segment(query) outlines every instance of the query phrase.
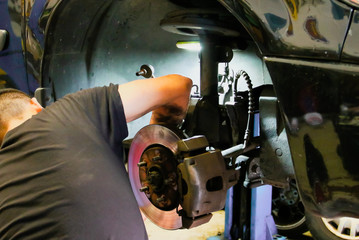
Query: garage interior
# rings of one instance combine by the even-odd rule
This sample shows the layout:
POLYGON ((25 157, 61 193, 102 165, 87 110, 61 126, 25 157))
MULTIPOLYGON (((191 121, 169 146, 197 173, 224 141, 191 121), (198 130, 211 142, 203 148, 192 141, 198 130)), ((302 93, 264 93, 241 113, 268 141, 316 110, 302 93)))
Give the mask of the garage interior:
MULTIPOLYGON (((308 195, 316 189, 324 200, 329 194, 323 183, 331 182, 340 206, 345 205, 346 200, 356 198, 349 193, 343 196, 336 192, 344 177, 339 174, 347 172, 346 166, 327 171, 332 178, 311 172, 312 168, 321 169, 322 165, 314 162, 319 158, 303 160, 309 150, 315 153, 328 149, 338 149, 335 133, 340 131, 317 112, 336 106, 338 101, 330 98, 334 91, 320 91, 319 95, 327 97, 329 107, 316 107, 317 99, 310 98, 314 92, 325 84, 339 86, 331 77, 338 70, 342 79, 350 75, 352 85, 356 92, 356 59, 347 58, 345 64, 349 68, 332 67, 338 63, 331 52, 320 58, 322 43, 334 50, 340 44, 325 39, 319 32, 308 33, 308 42, 318 44, 309 48, 300 37, 291 42, 291 31, 303 28, 302 18, 321 13, 328 8, 316 10, 316 4, 301 0, 268 1, 267 5, 258 0, 249 1, 247 6, 258 7, 271 25, 271 32, 287 31, 284 35, 258 43, 240 22, 236 8, 248 1, 212 0, 154 0, 88 1, 72 0, 56 5, 58 1, 47 1, 50 10, 56 9, 55 14, 39 23, 52 23, 46 26, 46 41, 29 40, 33 45, 27 49, 28 73, 41 84, 34 93, 43 105, 50 105, 67 94, 96 86, 103 86, 113 83, 122 84, 132 80, 150 78, 174 73, 189 77, 193 80, 190 105, 186 119, 180 129, 181 133, 172 138, 165 138, 161 146, 159 132, 164 131, 168 135, 173 134, 172 130, 148 126, 150 114, 128 124, 129 135, 124 142, 125 157, 133 190, 136 194, 150 240, 172 239, 185 240, 207 239, 214 240, 240 239, 245 240, 301 240, 312 239, 325 240, 326 236, 312 235, 306 223, 308 215, 312 224, 319 220, 337 239, 359 239, 359 223, 349 209, 355 208, 347 205, 344 212, 351 218, 338 218, 335 206, 308 195), (178 168, 183 179, 178 180, 181 202, 175 206, 164 206, 158 203, 161 194, 152 189, 159 188, 156 176, 164 172, 165 165, 157 164, 155 171, 149 171, 142 157, 152 151, 163 151, 169 158, 185 156, 172 171, 177 174, 178 168), (278 7, 278 1, 292 14, 293 24, 280 19, 284 14, 278 7), (304 199, 311 203, 305 206, 297 182, 303 182, 304 199), (309 115, 303 114, 297 118, 286 118, 297 114, 294 109, 306 110, 309 115), (146 180, 136 180, 143 169, 147 171, 146 180), (279 97, 290 99, 289 103, 279 107, 279 97), (179 153, 170 152, 172 144, 180 144, 179 153), (143 187, 150 177, 152 181, 149 190, 143 187), (281 40, 289 44, 284 47, 274 41, 281 40), (319 213, 331 213, 335 213, 323 219, 319 213), (263 52, 262 46, 273 45, 267 52, 263 52), (302 95, 304 99, 302 103, 293 103, 302 95), (306 213, 305 207, 309 207, 316 214, 306 213), (323 135, 320 129, 327 129, 330 133, 323 135), (319 76, 329 82, 314 80, 319 76), (298 51, 295 43, 304 48, 298 51), (305 147, 291 148, 290 144, 305 147), (157 203, 151 199, 154 194, 157 198, 157 203), (302 10, 294 13, 296 6, 302 10), (302 171, 298 174, 297 169, 308 169, 302 171), (314 202, 319 203, 319 207, 314 207, 314 202), (272 85, 281 85, 278 89, 272 85)), ((324 7, 338 6, 347 9, 347 3, 331 1, 320 1, 324 7)), ((340 150, 332 150, 322 156, 330 158, 334 154, 342 156, 340 150)), ((36 38, 35 30, 29 25, 30 30, 36 38)), ((316 28, 316 23, 311 23, 310 29, 316 28)), ((349 185, 355 190, 354 180, 349 185)), ((355 143, 351 143, 352 149, 357 149, 355 143)), ((146 164, 156 164, 154 159, 146 164)), ((264 21, 254 24, 267 25, 264 21)), ((340 118, 338 125, 344 126, 340 118)), ((349 173, 355 180, 357 175, 349 173)), ((353 156, 355 150, 347 155, 353 156)))

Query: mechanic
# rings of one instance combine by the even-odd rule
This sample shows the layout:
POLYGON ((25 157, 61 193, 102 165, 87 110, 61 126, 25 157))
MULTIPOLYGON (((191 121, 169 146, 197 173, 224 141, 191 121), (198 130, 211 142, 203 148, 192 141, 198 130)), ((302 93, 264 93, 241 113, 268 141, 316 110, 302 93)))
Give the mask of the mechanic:
POLYGON ((137 203, 132 191, 123 160, 122 141, 128 136, 127 123, 152 111, 150 123, 158 123, 179 124, 183 119, 187 110, 192 82, 189 78, 174 74, 156 78, 132 81, 122 85, 112 85, 84 90, 68 95, 43 109, 36 100, 17 90, 8 89, 0 91, 0 239, 74 239, 78 240, 123 239, 147 240, 147 235, 137 203))

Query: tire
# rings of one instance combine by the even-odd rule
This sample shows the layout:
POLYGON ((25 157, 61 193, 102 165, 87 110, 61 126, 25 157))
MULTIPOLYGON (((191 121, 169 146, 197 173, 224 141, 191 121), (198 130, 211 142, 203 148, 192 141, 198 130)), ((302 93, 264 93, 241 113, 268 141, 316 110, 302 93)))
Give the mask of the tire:
POLYGON ((350 218, 344 217, 332 219, 328 219, 320 217, 306 211, 306 217, 308 226, 311 233, 314 239, 319 240, 359 240, 359 219, 354 218, 350 218), (350 228, 351 225, 355 226, 354 228, 350 228), (352 234, 352 236, 349 235, 352 234))
POLYGON ((308 227, 307 227, 304 207, 300 199, 294 179, 290 184, 290 189, 285 189, 277 188, 273 187, 272 194, 272 215, 277 228, 279 234, 285 236, 289 237, 294 238, 302 237, 304 233, 308 231, 308 227))

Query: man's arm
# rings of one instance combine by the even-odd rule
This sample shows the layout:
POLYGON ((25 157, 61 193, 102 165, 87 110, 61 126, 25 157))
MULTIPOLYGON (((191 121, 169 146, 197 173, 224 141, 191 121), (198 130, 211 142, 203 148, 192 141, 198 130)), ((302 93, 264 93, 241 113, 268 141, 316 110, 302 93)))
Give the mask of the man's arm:
POLYGON ((186 77, 174 74, 160 77, 133 81, 120 85, 118 90, 122 100, 127 122, 133 121, 147 113, 152 111, 151 124, 160 123, 177 125, 182 121, 186 114, 188 106, 190 93, 192 86, 192 80, 186 77))

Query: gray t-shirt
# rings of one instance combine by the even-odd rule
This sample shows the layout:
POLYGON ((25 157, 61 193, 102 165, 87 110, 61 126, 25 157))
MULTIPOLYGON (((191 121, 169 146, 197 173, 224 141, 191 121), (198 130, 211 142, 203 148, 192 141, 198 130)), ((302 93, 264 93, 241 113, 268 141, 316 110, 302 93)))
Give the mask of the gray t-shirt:
POLYGON ((115 84, 106 87, 84 90, 74 94, 67 95, 21 125, 7 133, 0 150, 0 239, 37 239, 41 240, 52 239, 100 240, 105 239, 133 239, 138 240, 147 239, 147 235, 122 159, 122 141, 128 134, 122 103, 115 84))

